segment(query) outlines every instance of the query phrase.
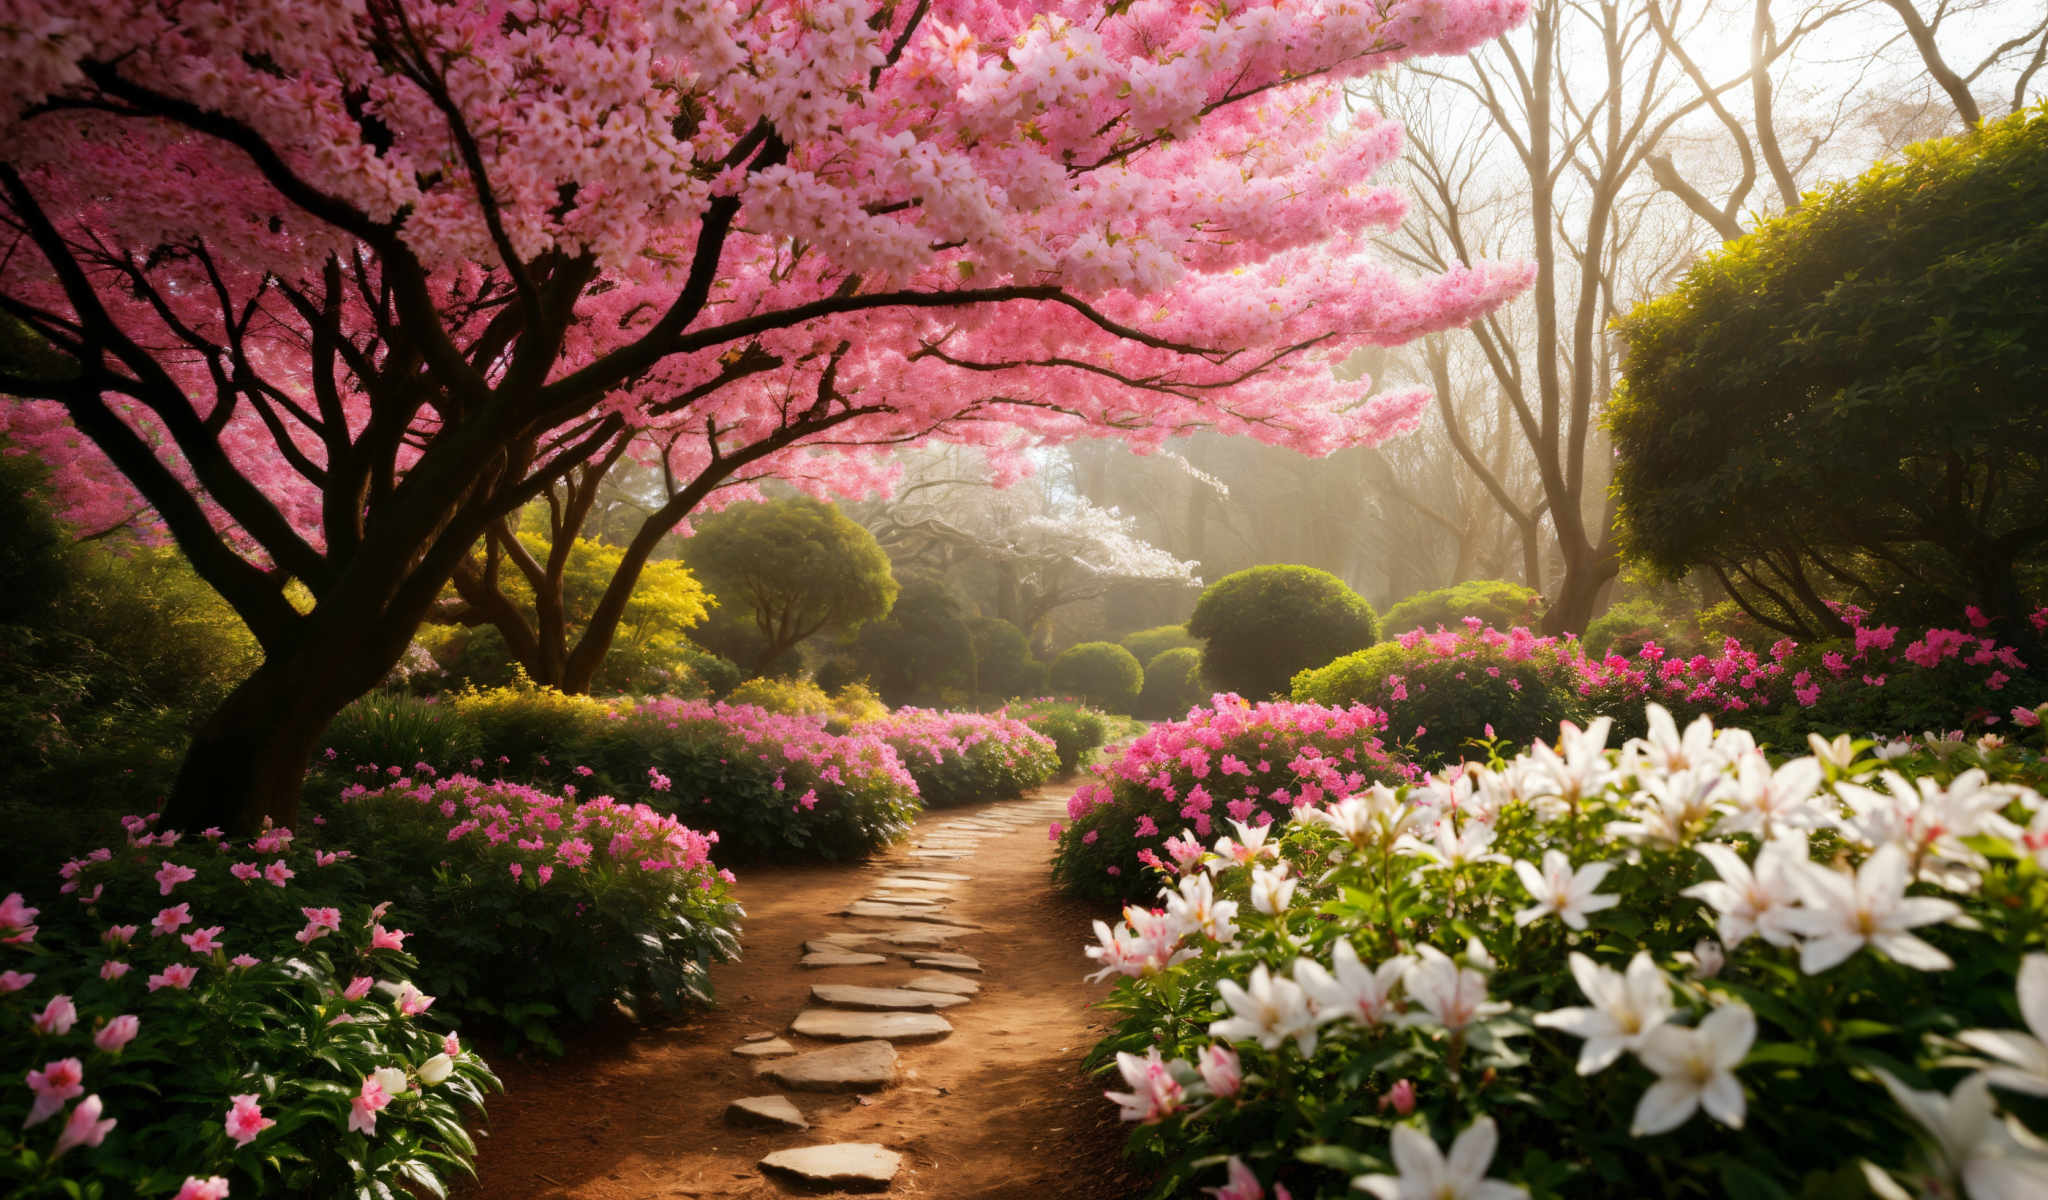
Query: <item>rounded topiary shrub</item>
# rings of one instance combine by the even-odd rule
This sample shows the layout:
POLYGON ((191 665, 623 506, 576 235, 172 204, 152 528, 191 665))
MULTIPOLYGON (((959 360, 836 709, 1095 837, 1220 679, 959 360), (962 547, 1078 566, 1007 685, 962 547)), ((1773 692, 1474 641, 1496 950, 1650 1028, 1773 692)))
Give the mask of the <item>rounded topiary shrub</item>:
POLYGON ((1252 698, 1287 694, 1293 674, 1374 644, 1379 628, 1371 607, 1339 578, 1325 571, 1301 565, 1265 565, 1234 573, 1207 587, 1198 601, 1187 629, 1203 642, 1202 674, 1208 686, 1252 698))
POLYGON ((1078 696, 1092 704, 1115 713, 1128 714, 1134 710, 1143 684, 1143 670, 1137 658, 1122 646, 1108 642, 1086 642, 1069 648, 1054 659, 1049 672, 1050 684, 1055 691, 1078 696))
POLYGON ((1041 694, 1047 686, 1047 667, 1033 656, 1027 635, 1015 625, 999 618, 977 617, 968 622, 976 663, 975 691, 978 695, 997 697, 1027 697, 1041 694))
POLYGON ((1170 650, 1186 647, 1199 648, 1200 643, 1188 630, 1184 623, 1154 627, 1125 635, 1118 641, 1143 664, 1149 664, 1160 654, 1170 650))
POLYGON ((1381 616, 1380 626, 1389 636, 1419 628, 1430 632, 1440 627, 1455 629, 1468 618, 1475 618, 1484 625, 1505 629, 1520 625, 1534 625, 1541 599, 1533 588, 1502 580, 1470 580, 1447 587, 1418 592, 1396 603, 1381 616))
POLYGON ((1560 720, 1584 720, 1586 706, 1576 689, 1580 678, 1574 648, 1517 629, 1506 633, 1489 629, 1421 635, 1418 631, 1298 674, 1293 681, 1294 700, 1334 706, 1362 703, 1387 713, 1387 741, 1412 747, 1413 754, 1425 763, 1456 762, 1478 750, 1467 742, 1495 737, 1516 744, 1557 737, 1560 720))
POLYGON ((1200 678, 1201 653, 1196 647, 1185 646, 1162 651, 1146 664, 1137 712, 1142 716, 1154 718, 1180 718, 1191 708, 1205 702, 1208 694, 1200 678))

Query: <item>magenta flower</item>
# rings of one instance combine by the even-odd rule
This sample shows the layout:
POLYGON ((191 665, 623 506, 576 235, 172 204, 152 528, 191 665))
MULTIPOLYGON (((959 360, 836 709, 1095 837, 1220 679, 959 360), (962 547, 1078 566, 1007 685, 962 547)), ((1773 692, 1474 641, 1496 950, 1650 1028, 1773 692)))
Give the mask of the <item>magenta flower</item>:
POLYGON ((380 924, 375 924, 372 929, 370 948, 374 950, 383 949, 402 951, 404 939, 410 935, 405 932, 389 930, 380 924))
POLYGON ((93 1040, 97 1049, 110 1054, 117 1054, 139 1034, 139 1017, 124 1013, 112 1019, 95 1033, 93 1040))
POLYGON ((168 987, 180 990, 187 990, 198 974, 198 967, 182 964, 173 964, 165 967, 163 971, 148 978, 148 990, 152 992, 168 987))
POLYGON ((264 875, 267 881, 279 888, 287 887, 287 881, 296 876, 295 872, 290 869, 283 860, 279 859, 268 865, 264 870, 264 875))
POLYGON ((231 865, 229 869, 232 876, 246 884, 258 879, 262 874, 261 868, 254 863, 238 862, 231 865))
POLYGON ((239 1147, 245 1147, 264 1130, 275 1125, 277 1121, 264 1116, 254 1094, 241 1094, 231 1097, 231 1104, 224 1121, 227 1134, 239 1147))
POLYGON ((174 933, 181 927, 192 922, 189 903, 182 903, 176 906, 164 908, 152 919, 153 936, 166 936, 174 933))
POLYGON ((154 877, 160 886, 160 895, 169 896, 175 887, 196 877, 196 870, 170 861, 165 861, 155 873, 154 877))
POLYGON ((172 1200, 227 1200, 230 1190, 229 1180, 220 1176, 211 1176, 203 1180, 197 1177, 188 1176, 172 1200))
POLYGON ((339 929, 340 917, 339 910, 331 907, 319 908, 306 907, 301 910, 303 915, 307 918, 307 925, 294 937, 302 944, 307 944, 339 929))
POLYGON ((72 1057, 48 1062, 42 1070, 30 1070, 25 1078, 34 1098, 23 1128, 31 1127, 60 1112, 68 1101, 82 1094, 83 1069, 81 1060, 72 1057))
POLYGON ((374 978, 369 976, 360 976, 352 979, 351 983, 341 993, 344 999, 352 1002, 361 1000, 369 993, 375 982, 374 978))
POLYGON ((215 926, 196 930, 181 936, 181 940, 192 953, 205 955, 210 954, 220 947, 220 937, 224 930, 223 926, 215 926))
POLYGON ((236 968, 245 969, 259 964, 262 960, 246 954, 240 954, 230 959, 230 964, 236 968))
POLYGON ((72 1111, 59 1135, 51 1155, 53 1159, 78 1146, 97 1147, 117 1122, 114 1118, 101 1119, 102 1103, 97 1094, 85 1097, 72 1111))
POLYGON ((458 1035, 452 1031, 443 1038, 443 1052, 452 1058, 459 1057, 462 1052, 458 1035))
POLYGON ((37 1033, 43 1035, 61 1036, 67 1034, 76 1022, 78 1014, 72 999, 67 995, 58 995, 51 999, 40 1014, 33 1018, 33 1024, 37 1033))

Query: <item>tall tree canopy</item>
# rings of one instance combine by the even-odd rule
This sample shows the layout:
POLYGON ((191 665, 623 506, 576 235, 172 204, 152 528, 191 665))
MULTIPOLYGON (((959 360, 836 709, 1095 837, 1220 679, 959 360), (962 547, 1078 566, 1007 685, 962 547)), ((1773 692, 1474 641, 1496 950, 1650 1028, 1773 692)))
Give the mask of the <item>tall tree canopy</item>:
POLYGON ((1793 633, 1840 630, 1825 602, 1845 594, 1899 614, 1949 619, 1973 602, 2024 634, 2023 615, 2039 602, 2048 532, 2048 257, 2048 108, 2039 108, 1959 137, 1922 143, 1850 182, 1825 190, 1695 265, 1672 294, 1634 309, 1619 326, 1628 346, 1624 384, 1612 414, 1621 518, 1631 552, 1670 573, 1710 567, 1755 618, 1793 633))
MULTIPOLYGON (((1336 84, 1415 54, 1460 54, 1521 19, 1527 0, 1241 4, 972 2, 451 0, 17 0, 0 47, 0 212, 14 242, 0 269, 0 307, 55 351, 0 364, 11 429, 62 467, 80 521, 141 498, 262 643, 265 661, 198 732, 171 807, 179 823, 248 825, 293 813, 302 774, 327 719, 384 673, 479 538, 527 501, 630 453, 653 453, 676 481, 662 515, 678 521, 721 485, 773 476, 857 492, 877 478, 850 449, 941 437, 1009 446, 1107 431, 1144 445, 1195 427, 1242 433, 1318 451, 1384 436, 1426 402, 1417 392, 1363 399, 1328 376, 1329 357, 1468 322, 1525 284, 1526 269, 1473 264, 1415 280, 1372 261, 1367 240, 1402 212, 1399 196, 1370 182, 1401 142, 1392 123, 1342 111, 1336 84)), ((643 525, 573 656, 599 656, 642 562, 668 527, 643 525)))

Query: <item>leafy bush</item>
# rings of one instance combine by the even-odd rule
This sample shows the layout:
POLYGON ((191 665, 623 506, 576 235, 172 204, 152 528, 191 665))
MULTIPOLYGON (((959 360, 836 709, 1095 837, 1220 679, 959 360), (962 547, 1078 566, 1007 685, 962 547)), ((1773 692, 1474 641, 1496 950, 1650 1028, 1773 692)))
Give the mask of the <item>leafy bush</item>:
POLYGON ((1209 697, 1200 677, 1201 651, 1191 645, 1162 651, 1146 664, 1138 711, 1147 717, 1170 718, 1182 716, 1191 708, 1204 702, 1209 697))
POLYGON ((858 726, 862 732, 879 736, 891 745, 916 782, 920 797, 927 808, 1015 798, 1051 778, 1060 765, 1055 743, 1020 720, 1005 716, 905 708, 858 726))
POLYGON ((1497 738, 1517 744, 1556 734, 1560 720, 1582 717, 1585 700, 1576 692, 1580 677, 1570 650, 1519 629, 1507 634, 1471 629, 1425 635, 1418 630, 1295 676, 1293 699, 1330 706, 1365 704, 1388 714, 1388 736, 1409 748, 1420 762, 1458 761, 1470 751, 1469 743, 1497 738))
POLYGON ((1532 587, 1501 580, 1470 580, 1447 587, 1415 593, 1390 607, 1380 618, 1380 626, 1389 636, 1417 629, 1431 632, 1441 627, 1455 629, 1468 618, 1477 618, 1482 624, 1502 628, 1531 623, 1539 613, 1540 597, 1532 587))
POLYGON ((1379 630, 1370 606, 1334 575, 1308 566, 1268 565, 1240 571, 1211 584, 1199 598, 1187 628, 1203 642, 1203 676, 1211 688, 1257 698, 1286 694, 1290 680, 1297 671, 1322 665, 1339 656, 1374 644, 1379 630))
POLYGON ((746 681, 734 689, 728 697, 729 703, 755 706, 772 712, 790 715, 827 715, 833 712, 832 698, 820 687, 808 679, 760 677, 746 681))
POLYGON ((1257 823, 1289 818, 1297 810, 1402 774, 1381 743, 1384 715, 1363 706, 1339 708, 1281 702, 1248 703, 1236 697, 1218 695, 1209 708, 1197 710, 1183 721, 1155 724, 1069 799, 1069 825, 1055 827, 1054 879, 1066 889, 1082 896, 1127 900, 1150 894, 1146 865, 1157 862, 1170 837, 1183 830, 1206 839, 1225 819, 1257 823))
MULTIPOLYGON (((570 779, 570 768, 584 759, 589 733, 614 710, 610 703, 590 696, 570 695, 525 681, 522 674, 514 684, 504 688, 462 690, 451 697, 455 716, 473 730, 475 750, 471 766, 495 776, 530 782, 562 782, 570 779)), ((432 763, 444 773, 466 765, 458 761, 432 763)), ((406 768, 411 764, 384 764, 406 768)))
POLYGON ((1914 781, 1885 773, 1848 742, 1775 767, 1742 730, 1685 729, 1651 712, 1648 738, 1616 753, 1602 721, 1491 770, 1477 768, 1309 807, 1284 830, 1241 829, 1210 854, 1191 844, 1165 868, 1164 911, 1135 908, 1089 952, 1120 979, 1108 1004, 1120 1017, 1090 1062, 1120 1068, 1134 1151, 1163 1174, 1156 1194, 1186 1194, 1228 1172, 1239 1197, 1283 1185, 1297 1198, 1421 1194, 1423 1169, 1456 1134, 1465 1194, 1810 1196, 2037 1195, 2044 1161, 1997 1120, 1996 1109, 2044 1129, 2038 1042, 2013 1028, 2015 971, 2022 1014, 2042 1033, 2048 810, 2038 792, 1988 787, 1982 770, 1914 781), (1491 1193, 1474 1191, 1481 1174, 1502 1180, 1491 1193))
POLYGON ((787 715, 745 705, 651 698, 594 723, 581 764, 591 773, 581 781, 590 790, 632 795, 648 788, 650 802, 673 811, 693 828, 717 833, 721 858, 733 862, 814 858, 840 860, 868 855, 905 834, 920 807, 916 784, 888 743, 862 726, 840 735, 827 731, 823 717, 787 715))
POLYGON ((1103 714, 1071 701, 1047 699, 1025 702, 1014 702, 1000 710, 1000 715, 1015 717, 1053 741, 1061 774, 1073 774, 1107 741, 1108 726, 1103 714))
POLYGON ((327 812, 328 834, 377 851, 360 863, 375 891, 393 899, 392 920, 410 926, 415 949, 436 967, 436 989, 463 1012, 488 1015, 498 1027, 559 1052, 558 1028, 591 1021, 616 1000, 642 1012, 711 1002, 708 966, 737 956, 739 907, 728 895, 731 874, 713 869, 708 856, 717 835, 702 835, 643 804, 624 805, 606 796, 578 803, 519 783, 485 783, 460 775, 434 781, 408 779, 374 791, 352 785, 327 812))
POLYGON ((1142 664, 1148 664, 1165 651, 1183 648, 1199 648, 1202 643, 1189 632, 1185 623, 1159 626, 1125 635, 1118 641, 1142 664))
POLYGON ((937 700, 944 693, 956 693, 971 684, 975 665, 973 637, 963 617, 964 603, 941 576, 925 571, 907 571, 898 575, 899 592, 887 615, 864 625, 851 640, 850 651, 861 672, 892 705, 937 700))
POLYGON ((1005 697, 1030 696, 1044 692, 1047 682, 1047 667, 1033 656, 1027 636, 1014 625, 999 618, 973 618, 968 622, 976 661, 976 693, 982 696, 1005 697))
POLYGON ((475 722, 463 718, 452 703, 388 692, 376 692, 354 701, 332 721, 324 737, 324 754, 338 762, 351 765, 396 766, 409 773, 419 762, 443 767, 464 763, 480 756, 481 742, 475 722))
POLYGON ((11 1197, 115 1197, 171 1194, 188 1181, 219 1178, 250 1195, 404 1195, 417 1188, 440 1193, 452 1172, 467 1172, 475 1150, 462 1122, 497 1080, 453 1035, 431 1028, 441 1015, 413 981, 420 964, 382 906, 363 903, 360 877, 344 851, 320 851, 278 828, 244 844, 149 830, 153 818, 132 817, 129 842, 67 863, 64 889, 83 903, 45 904, 46 920, 17 893, 0 902, 0 1011, 10 1076, 29 1083, 0 1090, 0 1180, 11 1197))
POLYGON ((1136 704, 1143 682, 1143 668, 1127 649, 1110 642, 1086 642, 1070 647, 1055 658, 1049 668, 1049 682, 1055 690, 1079 696, 1089 703, 1117 713, 1130 713, 1136 704))

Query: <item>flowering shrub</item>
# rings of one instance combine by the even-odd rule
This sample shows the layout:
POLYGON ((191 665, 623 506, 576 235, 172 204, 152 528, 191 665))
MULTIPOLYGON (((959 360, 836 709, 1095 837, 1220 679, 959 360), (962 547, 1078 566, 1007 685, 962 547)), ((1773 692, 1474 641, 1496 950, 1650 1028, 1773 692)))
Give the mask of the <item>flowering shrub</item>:
POLYGON ((65 898, 30 906, 18 892, 0 900, 0 1024, 8 1062, 0 1102, 0 1179, 9 1196, 109 1197, 176 1194, 192 1200, 229 1194, 392 1195, 414 1187, 440 1192, 450 1170, 467 1171, 475 1150, 462 1119, 497 1082, 482 1061, 438 1025, 435 1001, 411 980, 418 963, 385 905, 326 901, 358 887, 353 863, 343 852, 316 850, 277 828, 247 843, 151 830, 151 819, 128 818, 129 842, 65 864, 65 898))
POLYGON ((858 725, 843 735, 829 732, 822 717, 778 714, 751 706, 660 698, 645 700, 594 723, 586 743, 591 787, 624 792, 646 788, 651 802, 671 809, 693 827, 718 833, 721 856, 733 861, 804 858, 838 860, 865 855, 905 834, 920 807, 916 783, 883 736, 858 725))
POLYGON ((345 789, 328 819, 331 833, 376 850, 371 869, 377 891, 394 899, 393 918, 407 923, 423 956, 435 964, 435 988, 462 1011, 486 1014, 502 1028, 560 1053, 553 1028, 564 1022, 587 1022, 616 999, 642 1010, 711 1002, 708 966, 737 956, 739 905, 729 897, 730 873, 714 870, 708 855, 717 835, 700 834, 643 804, 625 805, 604 796, 579 803, 517 783, 485 783, 460 775, 433 781, 401 781, 372 792, 360 784, 345 789))
POLYGON ((2048 893, 2048 803, 2033 789, 1992 783, 1981 768, 1910 779, 1868 757, 1869 742, 1812 740, 1813 754, 1773 764, 1746 731, 1676 723, 1652 706, 1644 737, 1612 750, 1605 718, 1513 758, 1303 806, 1285 829, 1246 825, 1155 870, 1160 907, 1133 908, 1088 951, 1118 982, 1109 1004, 1120 1020, 1092 1057, 1123 1086, 1109 1096, 1139 1128, 1132 1143, 1163 1174, 1160 1195, 1216 1180, 1227 1197, 1700 1195, 2021 1197, 2048 1193, 2048 1148, 2026 1130, 2048 1129, 2048 893))
POLYGON ((999 710, 999 715, 1015 717, 1054 742, 1061 774, 1073 774, 1108 738, 1108 723, 1104 714, 1076 701, 1046 698, 1014 702, 999 710))
POLYGON ((891 715, 859 725, 860 732, 878 736, 889 744, 915 780, 923 804, 929 808, 1016 797, 1051 778, 1059 764, 1054 742, 1018 719, 996 715, 946 712, 905 706, 891 715))
POLYGON ((1056 880, 1079 895, 1126 899, 1150 893, 1148 867, 1200 850, 1198 843, 1170 836, 1185 826, 1202 839, 1229 820, 1260 826, 1401 773, 1380 742, 1383 714, 1363 706, 1339 708, 1284 702, 1250 703, 1225 693, 1183 721, 1156 724, 1135 739, 1115 762, 1096 770, 1097 779, 1078 788, 1067 805, 1071 824, 1052 827, 1058 845, 1052 866, 1056 880))
POLYGON ((480 756, 482 748, 478 722, 457 712, 456 705, 431 697, 417 697, 398 692, 380 691, 363 696, 346 707, 330 725, 324 737, 325 747, 334 751, 337 761, 349 764, 413 764, 421 761, 450 767, 480 756))
MULTIPOLYGON (((1653 641, 1631 656, 1588 657, 1573 640, 1537 636, 1526 629, 1496 630, 1469 621, 1461 631, 1410 631, 1393 642, 1295 676, 1294 697, 1325 703, 1365 702, 1388 711, 1390 736, 1413 739, 1424 756, 1454 759, 1467 740, 1484 738, 1487 724, 1513 743, 1544 735, 1560 720, 1609 715, 1622 735, 1639 734, 1644 702, 1654 701, 1683 716, 1741 714, 1741 720, 1766 744, 1798 747, 1808 733, 1892 733, 1922 729, 1979 728, 1997 724, 2014 704, 2033 704, 2048 696, 2048 688, 2014 649, 1989 633, 1975 608, 1965 612, 1968 629, 1930 628, 1910 639, 1898 627, 1867 624, 1868 613, 1843 607, 1852 634, 1843 640, 1804 647, 1787 638, 1759 650, 1728 637, 1717 655, 1670 656, 1653 641)), ((2036 624, 2048 628, 2048 609, 2036 624)))

